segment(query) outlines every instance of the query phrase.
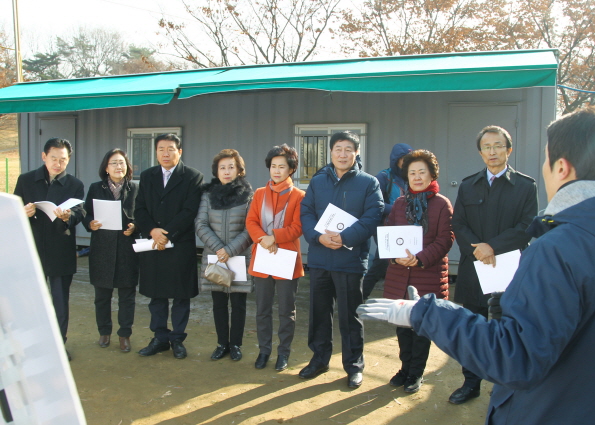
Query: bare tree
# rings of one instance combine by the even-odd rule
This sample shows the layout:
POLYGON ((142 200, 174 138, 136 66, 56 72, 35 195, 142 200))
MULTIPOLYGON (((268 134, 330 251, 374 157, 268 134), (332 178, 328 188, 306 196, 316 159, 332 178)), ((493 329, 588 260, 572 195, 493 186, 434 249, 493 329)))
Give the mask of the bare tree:
POLYGON ((559 87, 558 109, 564 113, 569 113, 585 104, 595 104, 595 42, 595 3, 591 0, 515 0, 508 3, 508 11, 500 32, 502 36, 492 47, 498 49, 516 49, 555 48, 559 50, 558 84, 565 87, 559 87), (567 86, 580 89, 580 91, 566 89, 567 86))
POLYGON ((0 88, 12 85, 16 82, 16 76, 15 55, 13 42, 9 40, 9 37, 4 28, 0 26, 0 88))
POLYGON ((355 53, 363 57, 370 56, 490 50, 506 50, 548 48, 559 49, 559 62, 558 85, 577 87, 584 91, 575 91, 559 87, 559 110, 567 114, 584 104, 594 102, 595 78, 595 5, 593 0, 370 0, 363 2, 360 8, 344 12, 344 23, 340 28, 338 34, 343 37, 342 48, 345 53, 355 53))
POLYGON ((342 50, 349 54, 355 53, 362 57, 375 56, 447 52, 475 49, 480 50, 489 45, 492 30, 499 15, 499 9, 503 0, 370 0, 362 3, 360 8, 343 11, 344 21, 337 33, 342 39, 342 50))
POLYGON ((187 0, 181 0, 196 26, 189 26, 162 19, 159 24, 178 53, 179 57, 201 67, 225 66, 251 64, 306 61, 315 56, 322 37, 327 33, 330 23, 337 13, 339 0, 206 0, 202 2, 203 6, 196 6, 187 0), (191 32, 195 27, 206 37, 200 38, 191 32))
POLYGON ((66 69, 65 75, 76 78, 83 77, 89 77, 109 75, 113 73, 114 67, 120 62, 124 60, 123 53, 127 50, 119 32, 110 31, 102 28, 87 29, 83 27, 79 27, 73 34, 67 37, 57 37, 56 42, 57 48, 63 59, 66 69))

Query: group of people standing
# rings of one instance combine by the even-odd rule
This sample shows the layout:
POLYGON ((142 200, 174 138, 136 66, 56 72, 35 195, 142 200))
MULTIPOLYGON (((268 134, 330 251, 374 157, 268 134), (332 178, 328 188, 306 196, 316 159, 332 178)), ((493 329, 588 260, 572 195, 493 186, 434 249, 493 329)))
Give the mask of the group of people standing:
MULTIPOLYGON (((155 139, 156 158, 159 164, 142 172, 138 184, 132 181, 132 167, 125 152, 116 148, 106 153, 99 168, 100 181, 91 184, 84 205, 55 211, 56 221, 36 211, 34 201, 49 200, 59 204, 69 198, 83 198, 83 183, 65 172, 73 147, 64 139, 49 139, 42 154, 43 167, 20 176, 14 193, 22 197, 31 223, 42 265, 49 283, 62 335, 66 342, 69 287, 76 269, 75 227, 80 221, 91 234, 89 273, 95 289, 95 305, 100 347, 109 347, 112 330, 111 301, 114 289, 118 288, 118 333, 121 352, 130 352, 137 283, 140 293, 150 298, 150 328, 155 337, 138 354, 148 356, 172 349, 175 359, 186 358, 185 340, 191 300, 201 291, 211 291, 217 343, 211 357, 215 361, 229 354, 232 360, 240 361, 246 315, 247 294, 255 290, 259 353, 254 365, 258 370, 266 367, 273 350, 273 308, 275 292, 278 298, 279 321, 276 371, 287 369, 295 329, 298 280, 304 275, 299 238, 303 234, 307 242, 310 289, 308 344, 314 356, 298 375, 309 380, 328 370, 333 348, 333 314, 337 304, 342 347, 342 360, 349 388, 362 385, 364 365, 364 328, 356 310, 370 294, 378 278, 385 277, 384 297, 391 299, 405 299, 408 285, 415 286, 421 295, 431 294, 448 299, 448 253, 456 236, 462 253, 455 301, 487 317, 487 297, 481 293, 472 261, 494 264, 494 255, 528 246, 529 238, 524 231, 537 211, 537 192, 534 180, 512 169, 507 163, 513 147, 510 135, 500 127, 488 126, 479 133, 476 146, 487 168, 463 180, 454 210, 449 200, 438 192, 439 165, 434 153, 404 144, 395 145, 390 157, 390 167, 374 177, 362 171, 357 134, 347 131, 336 133, 329 140, 331 161, 312 177, 306 193, 293 185, 292 177, 299 165, 296 149, 283 145, 272 148, 264 159, 271 176, 267 184, 254 192, 247 180, 244 160, 235 149, 223 149, 212 159, 212 180, 205 184, 203 174, 181 162, 182 144, 175 134, 162 134, 155 139), (423 228, 423 251, 387 261, 376 255, 368 271, 370 240, 379 225, 415 225, 423 228), (298 253, 291 280, 253 270, 258 246, 274 254, 280 248, 298 253), (233 282, 230 287, 218 286, 205 276, 210 256, 225 264, 232 257, 245 256, 248 280, 233 282), (121 201, 123 230, 104 230, 94 216, 93 204, 95 200, 121 201), (319 233, 315 227, 330 202, 358 219, 343 231, 319 233), (135 254, 132 245, 141 236, 152 240, 153 250, 135 254), (198 274, 195 235, 203 242, 202 265, 198 274)), ((401 365, 390 384, 414 393, 421 387, 431 341, 408 327, 397 327, 401 365)), ((479 378, 464 368, 465 383, 449 399, 457 405, 479 395, 479 378)))

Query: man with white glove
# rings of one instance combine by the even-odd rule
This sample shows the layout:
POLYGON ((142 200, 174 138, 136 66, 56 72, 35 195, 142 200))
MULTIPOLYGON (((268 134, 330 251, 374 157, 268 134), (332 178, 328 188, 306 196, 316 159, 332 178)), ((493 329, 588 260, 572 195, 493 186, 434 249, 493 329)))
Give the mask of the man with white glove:
POLYGON ((408 296, 409 300, 394 300, 381 298, 375 299, 370 299, 364 304, 360 305, 357 309, 357 313, 361 319, 370 319, 386 321, 397 326, 411 328, 410 317, 412 308, 420 298, 415 287, 409 285, 408 290, 408 296))
POLYGON ((564 116, 550 125, 547 131, 548 140, 542 172, 549 203, 543 216, 534 219, 527 232, 538 239, 523 252, 517 272, 501 298, 501 317, 497 320, 489 320, 462 307, 429 294, 418 300, 370 300, 356 310, 361 317, 387 321, 398 326, 410 326, 417 334, 429 338, 441 349, 479 377, 495 383, 485 421, 487 425, 517 424, 521 425, 582 425, 594 422, 595 405, 592 400, 595 389, 595 364, 592 360, 595 342, 595 266, 592 256, 595 249, 595 144, 595 107, 589 107, 564 116))

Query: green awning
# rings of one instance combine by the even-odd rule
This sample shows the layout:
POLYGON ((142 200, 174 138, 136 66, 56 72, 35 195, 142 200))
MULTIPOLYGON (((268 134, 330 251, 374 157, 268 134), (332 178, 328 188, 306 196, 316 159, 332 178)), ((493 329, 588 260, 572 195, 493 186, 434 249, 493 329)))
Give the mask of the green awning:
POLYGON ((181 84, 180 99, 202 94, 244 90, 269 89, 310 89, 351 92, 432 92, 510 89, 532 87, 555 86, 556 82, 557 62, 554 51, 533 51, 470 53, 439 55, 424 55, 361 59, 356 61, 341 61, 322 63, 298 63, 231 69, 200 81, 181 84))
POLYGON ((135 106, 151 104, 166 104, 170 102, 177 92, 180 84, 191 81, 195 82, 222 72, 221 69, 203 70, 198 76, 188 72, 174 72, 154 74, 142 74, 96 78, 46 81, 34 82, 17 84, 0 90, 0 113, 37 112, 70 111, 135 106))
POLYGON ((326 61, 257 65, 97 78, 22 83, 0 90, 0 113, 29 112, 70 111, 169 103, 177 93, 180 100, 202 94, 252 90, 300 89, 351 92, 434 92, 492 90, 555 86, 558 65, 555 50, 521 50, 402 56, 326 61))

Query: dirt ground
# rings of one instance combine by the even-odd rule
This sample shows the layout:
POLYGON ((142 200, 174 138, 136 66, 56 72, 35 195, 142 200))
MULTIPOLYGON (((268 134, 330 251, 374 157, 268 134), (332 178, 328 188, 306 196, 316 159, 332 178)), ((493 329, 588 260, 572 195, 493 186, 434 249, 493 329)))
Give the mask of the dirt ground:
MULTIPOLYGON (((187 340, 188 358, 176 361, 170 350, 145 359, 135 353, 147 344, 152 335, 149 329, 148 299, 139 294, 132 338, 133 351, 126 354, 119 351, 115 326, 111 347, 101 349, 97 343, 98 335, 94 320, 93 289, 88 282, 88 257, 79 258, 79 269, 71 289, 71 308, 67 347, 73 357, 71 366, 86 417, 89 425, 113 425, 268 424, 290 423, 299 424, 335 423, 340 424, 434 424, 475 425, 484 423, 491 384, 483 382, 481 397, 459 406, 448 404, 448 396, 463 383, 459 364, 433 345, 421 390, 409 396, 402 389, 389 386, 387 381, 399 370, 398 347, 394 326, 373 322, 365 322, 365 368, 363 385, 353 391, 346 386, 346 375, 341 366, 340 333, 335 325, 335 349, 328 372, 312 380, 302 380, 296 375, 310 360, 311 352, 307 346, 307 334, 309 289, 307 278, 300 280, 297 327, 288 371, 275 372, 276 348, 266 369, 255 370, 254 362, 258 353, 255 319, 255 304, 253 294, 249 295, 242 361, 235 362, 226 357, 219 361, 211 361, 210 355, 216 345, 216 339, 209 293, 201 294, 193 300, 187 340)), ((113 319, 117 322, 117 303, 113 301, 113 319)), ((381 291, 377 289, 371 297, 381 297, 381 291)))

